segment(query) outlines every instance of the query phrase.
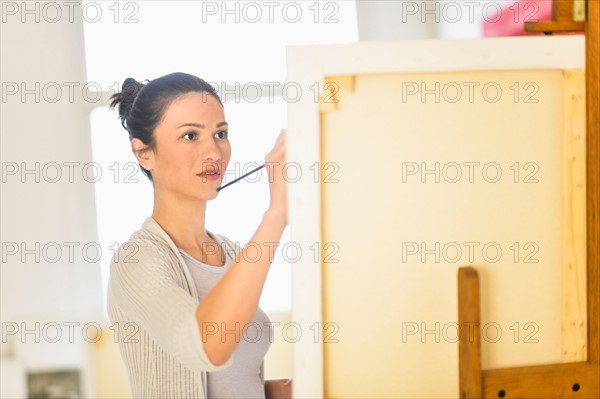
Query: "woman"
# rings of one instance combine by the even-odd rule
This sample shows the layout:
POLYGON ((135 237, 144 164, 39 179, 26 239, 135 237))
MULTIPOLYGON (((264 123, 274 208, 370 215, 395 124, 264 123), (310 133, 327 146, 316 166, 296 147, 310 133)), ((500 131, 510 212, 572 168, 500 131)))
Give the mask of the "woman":
POLYGON ((154 206, 152 216, 116 251, 111 262, 108 295, 108 311, 128 374, 134 398, 220 398, 291 397, 291 380, 264 381, 263 358, 268 349, 272 332, 268 317, 257 305, 272 261, 271 257, 287 224, 286 189, 283 173, 285 158, 285 129, 281 132, 274 147, 264 158, 272 166, 267 168, 271 202, 249 244, 240 250, 228 238, 205 229, 205 214, 207 202, 217 197, 231 154, 227 125, 221 100, 211 85, 197 77, 182 73, 173 73, 143 84, 129 77, 123 84, 121 92, 112 96, 111 107, 117 107, 122 124, 129 134, 132 149, 142 170, 154 186, 154 206))

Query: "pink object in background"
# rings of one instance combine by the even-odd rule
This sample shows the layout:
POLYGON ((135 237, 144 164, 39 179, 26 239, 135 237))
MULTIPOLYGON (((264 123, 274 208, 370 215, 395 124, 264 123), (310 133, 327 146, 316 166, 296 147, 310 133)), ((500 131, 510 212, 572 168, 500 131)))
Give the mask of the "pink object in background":
POLYGON ((516 0, 508 2, 496 2, 497 10, 495 13, 492 7, 486 7, 488 16, 484 14, 483 27, 483 37, 504 36, 539 35, 542 33, 533 33, 525 32, 524 27, 525 21, 548 21, 552 20, 552 0, 516 0), (506 5, 500 10, 501 4, 506 5))

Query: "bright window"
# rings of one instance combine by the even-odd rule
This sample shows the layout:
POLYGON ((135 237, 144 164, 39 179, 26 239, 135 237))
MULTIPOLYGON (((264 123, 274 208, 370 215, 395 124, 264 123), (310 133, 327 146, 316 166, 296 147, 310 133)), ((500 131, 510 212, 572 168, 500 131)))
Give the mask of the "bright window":
MULTIPOLYGON (((195 2, 190 1, 94 2, 83 2, 87 74, 89 82, 107 92, 115 92, 125 78, 151 79, 176 71, 194 74, 218 86, 270 82, 284 82, 286 75, 286 45, 351 43, 358 40, 355 2, 270 1, 260 2, 243 1, 195 2)), ((95 109, 91 116, 93 158, 102 168, 103 176, 96 185, 96 196, 100 246, 111 250, 103 252, 103 282, 105 288, 108 280, 108 266, 114 249, 140 227, 146 217, 152 215, 152 185, 140 171, 130 149, 127 134, 121 127, 116 113, 103 106, 95 109)), ((264 161, 264 157, 274 144, 278 134, 287 124, 287 104, 283 97, 266 97, 254 102, 233 95, 225 105, 225 114, 230 125, 232 153, 228 174, 237 176, 264 161)), ((207 206, 206 228, 227 236, 242 246, 249 241, 268 205, 269 195, 266 171, 257 182, 244 181, 226 189, 207 206)), ((291 309, 291 263, 283 256, 282 249, 289 241, 289 229, 286 229, 263 291, 260 307, 268 313, 287 312, 291 309)))

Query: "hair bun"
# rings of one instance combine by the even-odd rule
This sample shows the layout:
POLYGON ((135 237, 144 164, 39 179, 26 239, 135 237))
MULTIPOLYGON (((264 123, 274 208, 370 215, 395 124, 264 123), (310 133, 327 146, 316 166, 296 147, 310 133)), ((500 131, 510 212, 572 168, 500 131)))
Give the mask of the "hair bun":
POLYGON ((110 108, 114 108, 118 106, 118 110, 122 125, 127 129, 126 124, 126 120, 130 113, 134 104, 136 97, 146 84, 139 82, 133 78, 129 77, 122 84, 121 92, 115 94, 111 96, 110 108))
POLYGON ((122 87, 122 91, 126 91, 127 90, 136 92, 137 87, 138 88, 143 87, 143 86, 144 85, 133 78, 129 77, 123 82, 122 87))
POLYGON ((132 84, 139 83, 133 78, 129 77, 125 79, 122 86, 125 87, 132 84))

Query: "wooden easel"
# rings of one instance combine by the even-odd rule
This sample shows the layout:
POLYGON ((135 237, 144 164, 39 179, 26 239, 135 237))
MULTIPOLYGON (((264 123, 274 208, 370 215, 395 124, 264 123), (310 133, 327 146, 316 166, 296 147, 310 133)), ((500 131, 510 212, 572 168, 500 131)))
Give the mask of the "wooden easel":
POLYGON ((525 22, 525 29, 530 32, 542 32, 547 33, 584 31, 586 38, 586 210, 587 260, 587 361, 500 369, 481 370, 481 333, 479 279, 477 271, 472 267, 461 267, 458 272, 458 322, 464 332, 459 339, 459 398, 600 398, 600 168, 600 0, 587 0, 585 4, 587 11, 585 22, 573 21, 575 4, 580 7, 584 2, 580 0, 553 0, 553 21, 525 22))

